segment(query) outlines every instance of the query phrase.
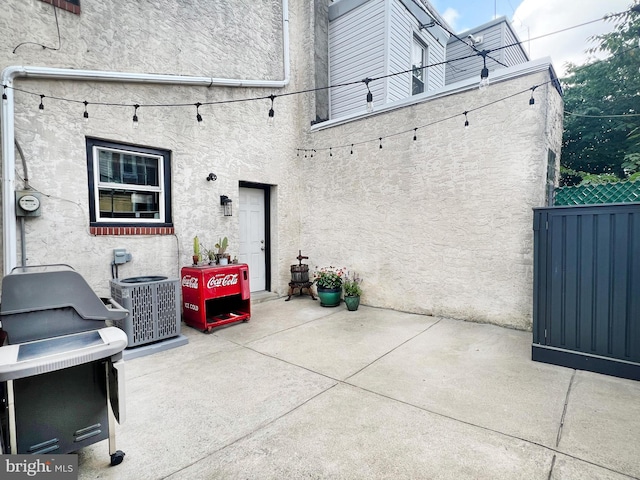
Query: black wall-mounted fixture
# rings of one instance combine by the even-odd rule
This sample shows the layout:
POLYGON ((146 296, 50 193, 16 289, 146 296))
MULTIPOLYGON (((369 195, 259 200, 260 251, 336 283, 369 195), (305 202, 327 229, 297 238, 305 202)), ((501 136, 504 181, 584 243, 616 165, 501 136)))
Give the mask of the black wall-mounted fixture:
POLYGON ((232 201, 229 197, 225 195, 221 195, 220 198, 220 203, 223 207, 224 216, 232 216, 232 201))
POLYGON ((217 180, 217 176, 213 173, 209 173, 207 177, 206 178, 207 181, 213 181, 217 180))

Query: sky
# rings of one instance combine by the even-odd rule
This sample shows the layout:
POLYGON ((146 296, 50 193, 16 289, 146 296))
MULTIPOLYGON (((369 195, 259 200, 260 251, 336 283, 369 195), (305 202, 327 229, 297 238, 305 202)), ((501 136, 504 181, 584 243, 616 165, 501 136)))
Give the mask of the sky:
POLYGON ((536 40, 536 37, 601 18, 606 14, 626 11, 634 0, 472 0, 430 0, 430 2, 457 33, 482 25, 496 17, 507 16, 532 60, 550 56, 558 77, 564 76, 566 62, 572 62, 580 65, 589 59, 584 50, 596 46, 588 37, 610 32, 613 28, 613 23, 601 21, 536 40))

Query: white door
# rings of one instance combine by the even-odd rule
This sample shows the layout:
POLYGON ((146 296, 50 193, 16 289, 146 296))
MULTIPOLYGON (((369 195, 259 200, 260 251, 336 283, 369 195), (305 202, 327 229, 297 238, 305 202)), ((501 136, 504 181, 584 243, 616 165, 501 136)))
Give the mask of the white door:
POLYGON ((249 268, 251 292, 266 290, 266 250, 265 225, 265 190, 254 188, 239 188, 239 206, 240 240, 238 259, 240 263, 246 263, 249 268))

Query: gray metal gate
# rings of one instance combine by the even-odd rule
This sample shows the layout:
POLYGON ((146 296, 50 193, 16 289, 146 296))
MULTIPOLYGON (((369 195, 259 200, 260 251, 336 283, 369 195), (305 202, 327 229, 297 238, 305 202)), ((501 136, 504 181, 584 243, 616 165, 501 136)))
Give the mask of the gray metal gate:
POLYGON ((640 381, 640 203, 538 208, 534 210, 534 287, 532 360, 634 379, 640 381))

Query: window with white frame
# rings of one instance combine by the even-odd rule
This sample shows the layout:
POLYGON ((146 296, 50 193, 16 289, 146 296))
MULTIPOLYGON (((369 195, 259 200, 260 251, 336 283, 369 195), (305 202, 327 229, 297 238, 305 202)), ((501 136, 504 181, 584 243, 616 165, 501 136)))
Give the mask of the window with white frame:
POLYGON ((412 95, 416 95, 425 91, 426 77, 427 74, 425 66, 427 63, 427 47, 418 39, 414 36, 412 48, 412 95))
POLYGON ((170 197, 170 151, 123 144, 91 138, 87 138, 87 158, 89 186, 91 225, 115 225, 166 226, 171 224, 170 197))

